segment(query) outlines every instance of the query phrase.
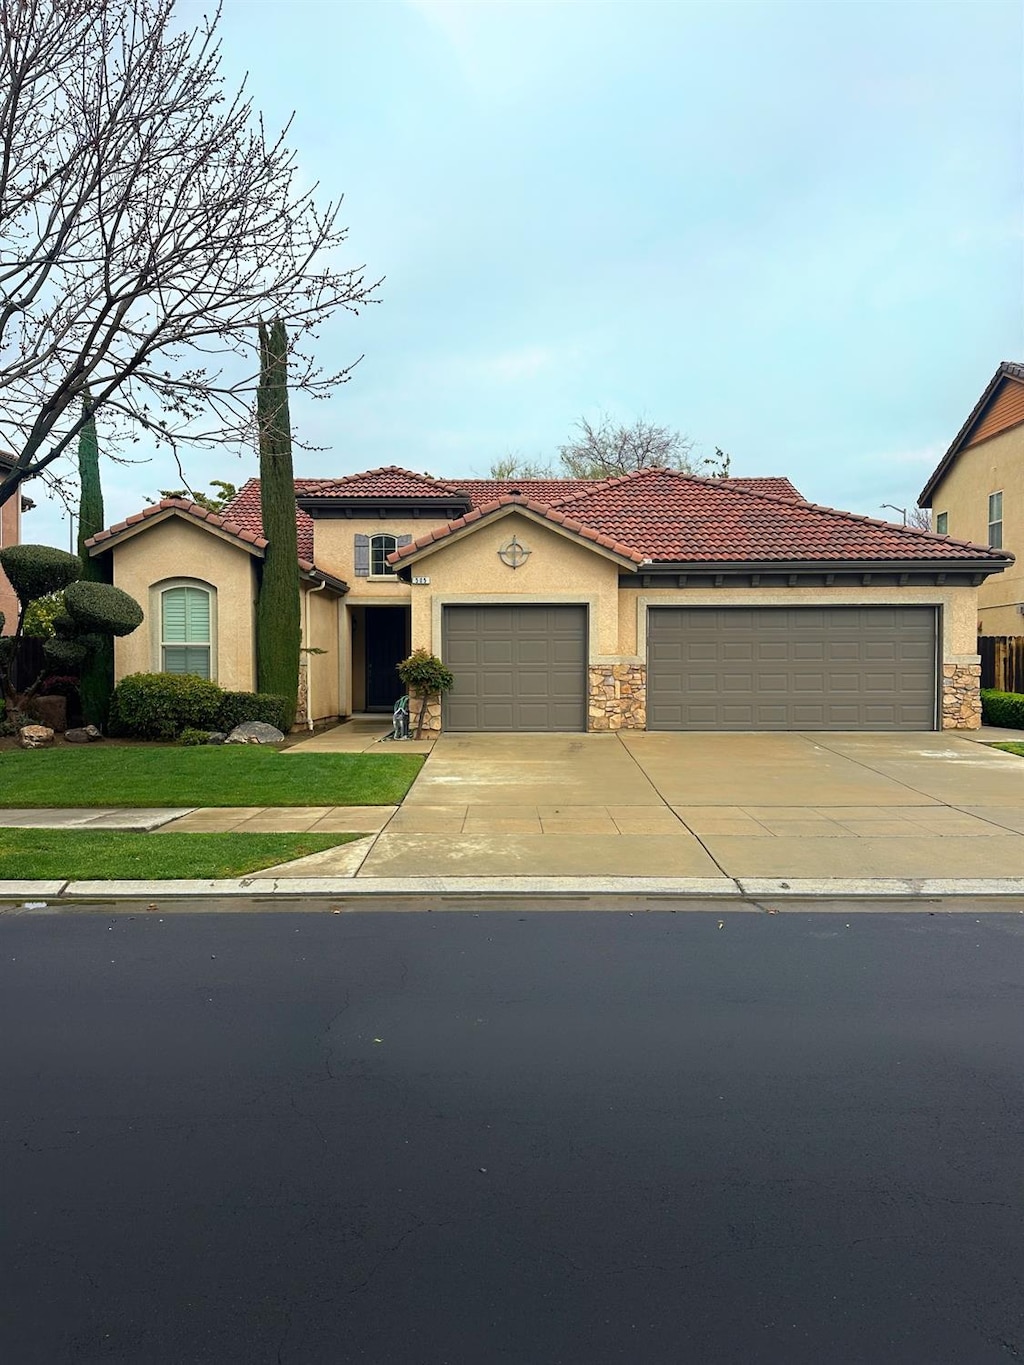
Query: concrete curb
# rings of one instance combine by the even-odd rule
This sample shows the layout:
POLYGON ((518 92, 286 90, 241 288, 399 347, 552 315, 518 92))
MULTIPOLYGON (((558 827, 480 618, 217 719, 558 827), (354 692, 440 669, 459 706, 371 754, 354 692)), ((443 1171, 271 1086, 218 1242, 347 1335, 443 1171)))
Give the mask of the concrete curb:
POLYGON ((529 897, 548 896, 661 896, 711 898, 724 900, 779 899, 1007 897, 1024 897, 1024 877, 983 879, 820 879, 563 877, 481 878, 464 877, 350 878, 247 877, 234 879, 141 881, 0 881, 0 901, 44 900, 179 899, 339 896, 364 898, 417 895, 529 897))

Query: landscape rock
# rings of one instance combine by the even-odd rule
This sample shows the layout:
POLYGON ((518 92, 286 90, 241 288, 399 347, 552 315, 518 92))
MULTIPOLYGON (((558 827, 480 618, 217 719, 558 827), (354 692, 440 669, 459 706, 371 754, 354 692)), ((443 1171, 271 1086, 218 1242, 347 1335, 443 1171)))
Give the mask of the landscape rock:
POLYGON ((29 749, 37 749, 52 746, 54 741, 54 730, 47 726, 33 724, 22 727, 19 732, 19 743, 22 748, 29 749))
POLYGON ((226 738, 225 742, 229 744, 267 744, 278 743, 284 740, 285 736, 279 729, 267 723, 260 721, 247 721, 235 727, 226 738))
POLYGON ((101 740, 103 737, 98 728, 91 724, 86 726, 69 729, 65 733, 65 740, 70 743, 89 743, 101 740))
POLYGON ((227 740, 227 736, 224 732, 218 731, 214 731, 207 734, 206 744, 211 745, 223 745, 227 740))

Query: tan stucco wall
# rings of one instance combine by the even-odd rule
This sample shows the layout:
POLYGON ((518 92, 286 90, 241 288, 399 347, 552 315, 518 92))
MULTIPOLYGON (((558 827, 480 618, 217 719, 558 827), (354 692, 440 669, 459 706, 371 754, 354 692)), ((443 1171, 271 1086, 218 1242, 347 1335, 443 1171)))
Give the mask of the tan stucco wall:
POLYGON ((379 605, 399 605, 409 600, 410 588, 393 577, 379 578, 357 577, 355 573, 354 552, 356 535, 372 536, 378 534, 389 534, 398 537, 408 535, 416 539, 433 529, 447 524, 445 518, 391 518, 379 519, 361 518, 315 519, 314 524, 314 560, 318 568, 345 581, 350 589, 347 600, 353 603, 370 600, 379 605))
POLYGON ((337 717, 340 713, 338 609, 338 597, 328 590, 311 591, 304 583, 303 588, 303 646, 326 650, 323 654, 306 655, 311 693, 312 719, 316 721, 337 717))
POLYGON ((911 587, 902 588, 860 587, 769 589, 723 588, 717 589, 623 589, 620 594, 620 637, 624 658, 646 661, 646 607, 659 605, 697 607, 760 606, 923 605, 934 605, 942 608, 942 655, 945 662, 971 663, 977 660, 976 630, 976 590, 968 587, 947 588, 911 587))
POLYGON ((159 609, 157 588, 169 580, 193 580, 216 589, 214 636, 214 680, 229 690, 255 690, 255 559, 247 551, 177 516, 150 526, 113 548, 114 583, 137 600, 146 614, 145 622, 132 635, 115 641, 115 678, 159 669, 159 609))
MULTIPOLYGON (((16 492, 0 509, 0 547, 20 544, 20 493, 16 492)), ((19 607, 17 599, 4 572, 0 568, 0 612, 4 613, 6 620, 2 633, 12 634, 16 626, 19 607)))
POLYGON ((1003 549, 1017 555, 1017 562, 1003 573, 991 576, 978 588, 978 618, 984 635, 1024 635, 1024 619, 1017 607, 1024 602, 1024 424, 961 451, 935 491, 932 501, 933 528, 938 513, 948 513, 947 533, 954 538, 986 545, 988 540, 988 494, 1003 492, 1003 549))
POLYGON ((440 543, 436 552, 418 561, 410 572, 431 578, 429 586, 412 586, 412 648, 425 647, 435 654, 442 654, 441 622, 444 605, 509 601, 548 603, 571 602, 589 605, 591 660, 614 657, 618 650, 618 564, 518 513, 489 520, 463 538, 440 543), (513 535, 531 552, 524 565, 514 570, 503 564, 497 552, 513 535))

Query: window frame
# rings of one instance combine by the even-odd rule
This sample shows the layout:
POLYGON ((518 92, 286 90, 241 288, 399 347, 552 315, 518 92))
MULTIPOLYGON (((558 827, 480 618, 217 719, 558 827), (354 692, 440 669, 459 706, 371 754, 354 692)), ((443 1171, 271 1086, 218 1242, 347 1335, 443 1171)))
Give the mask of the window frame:
POLYGON ((176 578, 162 581, 152 586, 151 593, 152 617, 156 624, 152 642, 153 670, 160 673, 170 672, 165 666, 165 648, 183 648, 206 649, 208 660, 207 680, 217 682, 217 600, 218 596, 216 586, 206 581, 193 578, 176 578), (208 641, 165 641, 164 599, 167 593, 181 589, 204 592, 208 598, 209 618, 208 641))
POLYGON ((395 552, 398 547, 399 537, 393 533, 383 532, 377 532, 369 536, 369 572, 368 577, 373 580, 382 581, 394 579, 396 576, 394 567, 387 563, 387 555, 395 552), (380 541, 391 541, 391 546, 380 556, 384 567, 381 571, 377 571, 374 566, 375 552, 380 541))
POLYGON ((1002 536, 1004 515, 1003 510, 1003 490, 997 490, 988 495, 988 547, 994 549, 1001 549, 1003 542, 1002 536), (998 517, 993 516, 994 509, 998 511, 998 517), (998 502, 995 509, 993 503, 998 498, 998 502))
POLYGON ((948 535, 948 512, 944 511, 936 513, 935 524, 935 533, 941 535, 948 535))

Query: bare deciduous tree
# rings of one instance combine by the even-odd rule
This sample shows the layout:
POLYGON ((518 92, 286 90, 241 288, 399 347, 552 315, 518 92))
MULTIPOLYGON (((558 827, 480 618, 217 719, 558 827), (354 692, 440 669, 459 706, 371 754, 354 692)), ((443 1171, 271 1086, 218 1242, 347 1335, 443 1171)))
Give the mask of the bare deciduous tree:
MULTIPOLYGON (((287 130, 269 137, 245 90, 227 91, 220 69, 216 13, 191 30, 176 24, 175 0, 4 0, 0 5, 0 443, 16 460, 0 480, 0 505, 27 479, 44 473, 72 444, 93 410, 121 420, 121 432, 169 444, 240 440, 249 434, 256 375, 257 325, 267 317, 283 317, 293 338, 301 338, 339 308, 357 311, 375 292, 362 270, 337 263, 346 232, 339 222, 340 199, 317 206, 314 189, 302 189, 287 130), (88 387, 92 408, 80 400, 88 387)), ((293 357, 292 387, 319 394, 347 378, 350 368, 324 375, 297 348, 293 357)))
POLYGON ((913 505, 908 511, 906 524, 913 528, 928 531, 932 530, 932 520, 930 510, 913 505))
POLYGON ((697 462, 692 459, 693 441, 674 429, 639 418, 629 425, 615 423, 606 413, 596 424, 584 417, 576 423, 574 439, 560 447, 559 456, 566 478, 601 478, 627 474, 648 468, 670 468, 689 473, 697 473, 697 462))
POLYGON ((629 474, 648 468, 666 468, 704 477, 728 477, 731 457, 718 447, 712 457, 694 457, 694 442, 677 430, 639 418, 629 425, 615 423, 605 414, 596 424, 584 417, 577 422, 575 439, 559 447, 559 468, 510 455, 492 463, 489 476, 496 479, 545 478, 601 479, 629 474))

